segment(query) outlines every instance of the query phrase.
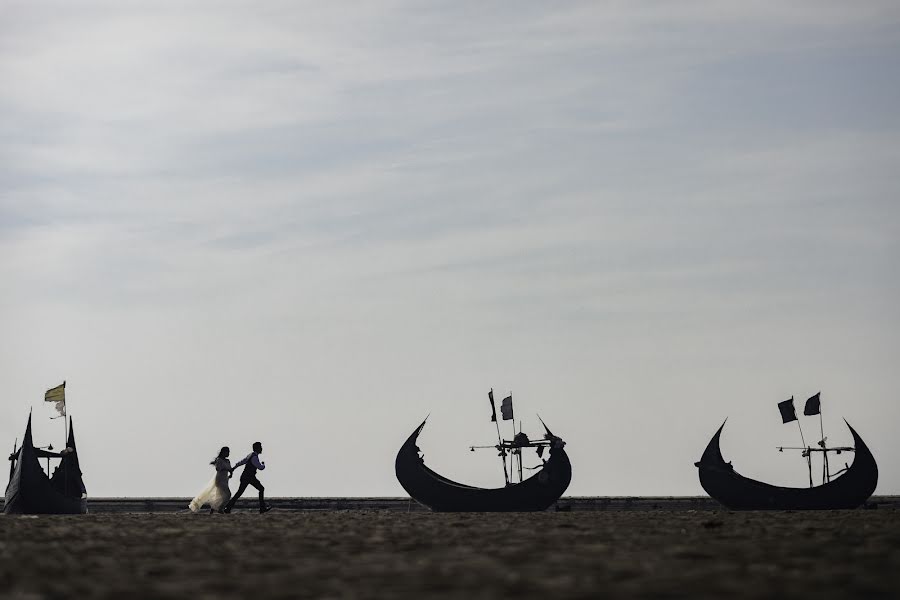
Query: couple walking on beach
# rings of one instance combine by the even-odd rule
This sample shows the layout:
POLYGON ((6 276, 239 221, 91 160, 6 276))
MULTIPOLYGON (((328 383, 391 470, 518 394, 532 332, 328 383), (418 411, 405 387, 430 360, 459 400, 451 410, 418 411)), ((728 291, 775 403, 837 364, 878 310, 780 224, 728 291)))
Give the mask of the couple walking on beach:
POLYGON ((258 458, 262 451, 262 446, 259 441, 252 444, 252 452, 232 466, 228 458, 230 451, 229 447, 222 447, 218 455, 210 464, 215 467, 216 472, 209 485, 192 500, 189 505, 190 510, 195 513, 199 512, 203 505, 207 504, 211 507, 209 512, 230 513, 234 505, 249 485, 259 490, 259 513, 265 513, 272 509, 265 503, 264 494, 264 487, 257 478, 257 472, 265 469, 265 463, 258 458), (236 493, 232 496, 229 486, 229 482, 234 470, 243 465, 244 469, 240 477, 240 484, 236 493))

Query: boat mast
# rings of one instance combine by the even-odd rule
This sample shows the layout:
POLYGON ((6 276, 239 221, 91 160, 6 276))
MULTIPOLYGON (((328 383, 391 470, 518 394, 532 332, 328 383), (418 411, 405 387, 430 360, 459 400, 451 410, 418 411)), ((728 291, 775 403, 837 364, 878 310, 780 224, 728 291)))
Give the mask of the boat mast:
MULTIPOLYGON (((522 450, 523 449, 519 448, 518 455, 518 468, 519 482, 521 483, 523 479, 523 473, 522 454, 522 450)), ((520 419, 519 431, 521 434, 522 430, 522 423, 520 419)))
MULTIPOLYGON (((803 435, 802 428, 795 415, 792 420, 797 420, 802 442, 802 447, 797 448, 791 447, 776 447, 782 453, 785 449, 794 450, 802 450, 801 456, 806 458, 808 467, 810 487, 813 488, 813 483, 811 461, 811 457, 814 452, 823 452, 823 459, 822 484, 830 483, 832 475, 828 455, 829 451, 839 454, 844 451, 855 452, 855 448, 847 446, 843 447, 833 447, 829 448, 827 445, 827 439, 824 433, 824 422, 819 399, 821 391, 807 401, 807 407, 804 411, 804 415, 810 416, 818 414, 820 418, 820 434, 821 438, 817 443, 817 447, 812 447, 806 444, 803 435), (809 402, 814 399, 817 401, 813 409, 816 412, 810 412, 809 402)), ((845 468, 834 473, 835 477, 848 469, 845 462, 845 468)), ((792 396, 790 402, 794 401, 792 396)))
MULTIPOLYGON (((64 493, 66 495, 68 495, 67 490, 68 479, 67 472, 67 462, 64 457, 59 464, 62 466, 63 471, 64 493)), ((63 448, 63 453, 65 453, 68 446, 68 427, 64 427, 65 433, 63 448)), ((68 422, 68 417, 64 419, 64 426, 67 420, 68 422)))
POLYGON ((17 449, 17 438, 15 438, 13 452, 10 457, 10 469, 9 480, 11 480, 14 474, 17 461, 16 453, 17 449))
POLYGON ((820 422, 821 446, 825 451, 823 453, 823 484, 830 481, 830 475, 828 459, 828 454, 826 444, 826 439, 824 435, 823 420, 821 409, 821 403, 819 409, 820 422))
POLYGON ((494 419, 498 437, 498 445, 497 447, 502 458, 504 474, 505 484, 508 487, 510 483, 506 460, 506 452, 503 446, 502 438, 500 433, 498 420, 496 418, 496 411, 493 396, 493 390, 492 387, 489 393, 489 398, 492 406, 494 419))
MULTIPOLYGON (((514 406, 512 402, 512 390, 509 391, 510 405, 510 417, 513 435, 512 436, 512 442, 515 443, 515 438, 516 432, 514 416, 514 406)), ((512 456, 517 459, 519 467, 518 470, 520 474, 519 478, 519 482, 521 482, 521 449, 512 448, 512 456)), ((511 470, 515 468, 511 461, 511 470)))
MULTIPOLYGON (((522 448, 537 448, 539 457, 544 448, 552 448, 556 438, 547 430, 547 436, 542 440, 530 440, 522 433, 523 427, 522 422, 519 423, 519 429, 517 433, 511 405, 508 419, 504 418, 501 420, 511 420, 513 436, 511 440, 504 440, 499 429, 493 397, 493 389, 488 393, 493 412, 492 419, 495 423, 498 439, 498 444, 494 446, 469 446, 470 450, 495 448, 503 460, 506 487, 513 484, 514 473, 518 472, 518 484, 524 480, 524 466, 522 455, 522 448), (506 460, 507 453, 511 456, 508 470, 506 460), (524 436, 520 439, 518 435, 524 436)), ((512 391, 509 396, 503 400, 512 399, 512 391)))
POLYGON ((806 449, 804 453, 807 463, 809 475, 809 487, 812 488, 813 484, 811 464, 811 454, 810 449, 805 442, 805 441, 799 419, 796 419, 801 436, 802 446, 806 449))

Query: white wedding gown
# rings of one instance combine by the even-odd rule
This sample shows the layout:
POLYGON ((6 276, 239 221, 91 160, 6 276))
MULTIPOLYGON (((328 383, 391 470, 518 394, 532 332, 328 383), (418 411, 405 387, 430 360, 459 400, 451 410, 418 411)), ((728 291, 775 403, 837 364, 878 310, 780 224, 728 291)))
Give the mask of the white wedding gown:
POLYGON ((215 462, 216 473, 207 486, 190 502, 189 507, 193 513, 199 512, 204 504, 208 504, 213 510, 221 510, 231 498, 231 493, 228 482, 231 465, 228 459, 217 458, 215 462))

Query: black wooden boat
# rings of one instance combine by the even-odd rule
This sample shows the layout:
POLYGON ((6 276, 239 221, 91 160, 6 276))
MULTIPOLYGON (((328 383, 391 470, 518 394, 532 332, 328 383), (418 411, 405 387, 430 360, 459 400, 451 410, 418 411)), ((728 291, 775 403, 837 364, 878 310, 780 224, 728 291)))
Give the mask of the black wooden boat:
POLYGON ((86 495, 79 463, 72 424, 70 419, 66 449, 59 453, 55 453, 35 448, 32 440, 31 417, 30 415, 21 447, 10 456, 10 477, 5 496, 4 512, 16 514, 82 514, 87 512, 86 495), (46 474, 40 464, 39 458, 57 458, 61 461, 56 467, 51 478, 46 474))
POLYGON ((512 483, 503 488, 489 489, 475 487, 455 482, 440 475, 426 466, 416 444, 417 439, 425 424, 425 420, 415 430, 398 452, 395 463, 396 476, 401 485, 413 499, 434 511, 445 512, 494 512, 539 511, 548 509, 561 497, 571 481, 571 465, 564 448, 565 443, 546 428, 545 441, 532 442, 520 437, 518 442, 502 442, 501 453, 507 450, 520 451, 524 447, 535 447, 540 445, 549 449, 549 457, 534 475, 518 483, 512 483))
POLYGON ((855 460, 837 475, 821 485, 807 488, 794 488, 775 486, 739 475, 730 463, 725 461, 720 450, 720 436, 725 424, 723 423, 710 441, 699 462, 695 463, 699 470, 700 483, 708 494, 727 508, 734 510, 811 510, 852 509, 863 505, 875 490, 878 478, 878 469, 873 455, 856 431, 845 421, 854 439, 854 448, 826 449, 806 448, 806 457, 813 451, 855 451, 855 460))

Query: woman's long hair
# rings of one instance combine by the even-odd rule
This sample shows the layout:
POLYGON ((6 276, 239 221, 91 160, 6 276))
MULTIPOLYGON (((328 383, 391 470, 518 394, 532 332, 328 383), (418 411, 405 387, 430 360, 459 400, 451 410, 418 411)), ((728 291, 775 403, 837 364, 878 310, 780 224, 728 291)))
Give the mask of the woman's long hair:
POLYGON ((210 462, 211 465, 215 465, 216 461, 220 459, 225 459, 230 452, 230 448, 226 446, 221 448, 219 454, 214 460, 210 462))

